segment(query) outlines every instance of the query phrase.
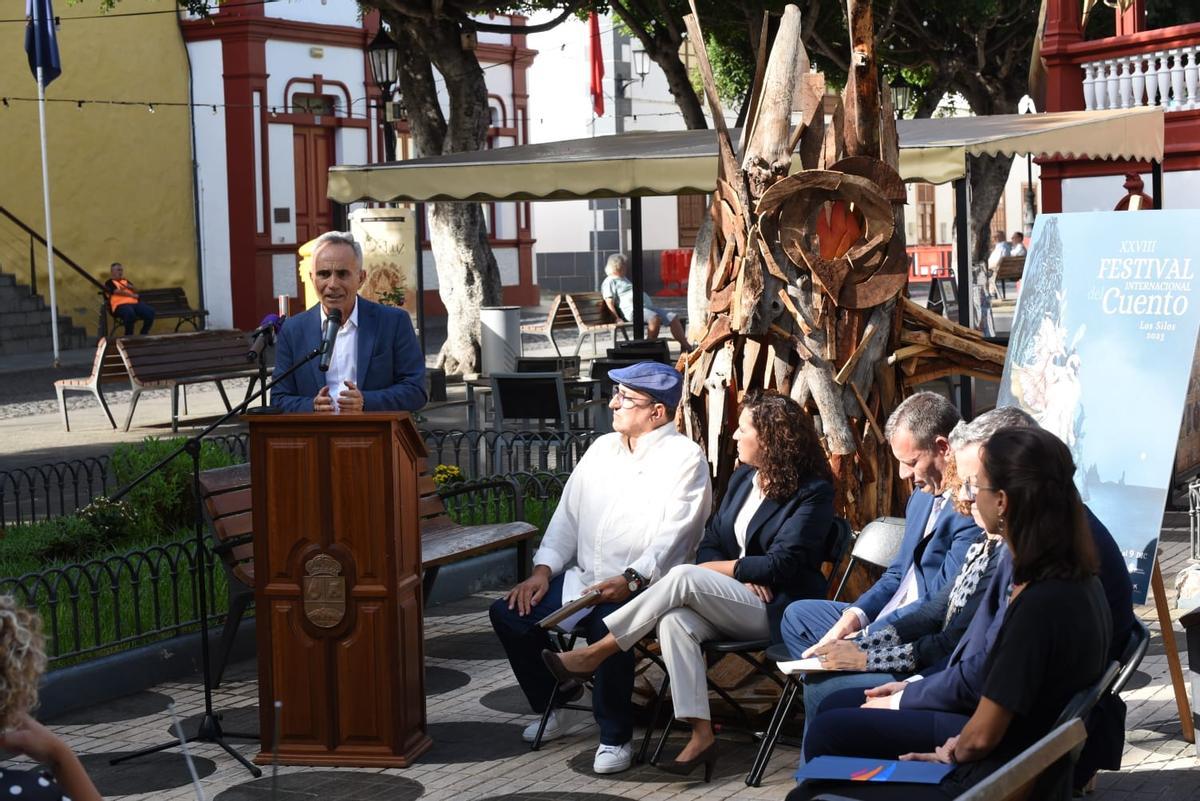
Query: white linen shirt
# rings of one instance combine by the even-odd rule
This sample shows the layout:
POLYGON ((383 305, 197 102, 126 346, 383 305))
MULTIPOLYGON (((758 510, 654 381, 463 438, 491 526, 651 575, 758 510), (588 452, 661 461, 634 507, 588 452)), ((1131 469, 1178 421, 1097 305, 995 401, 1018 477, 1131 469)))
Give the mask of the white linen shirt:
MULTIPOLYGON (((351 381, 357 385, 357 314, 359 309, 356 298, 355 306, 348 319, 343 321, 333 347, 329 370, 325 374, 326 382, 335 412, 338 408, 338 395, 344 388, 344 381, 351 381)), ((322 305, 320 309, 322 335, 324 332, 327 315, 322 305)))
POLYGON ((653 583, 674 566, 693 561, 711 505, 711 486, 707 461, 700 446, 676 430, 672 422, 659 428, 638 438, 636 450, 630 452, 623 434, 613 432, 600 437, 590 446, 571 474, 532 562, 550 567, 552 577, 564 573, 562 603, 579 598, 584 588, 622 573, 629 566, 653 583))

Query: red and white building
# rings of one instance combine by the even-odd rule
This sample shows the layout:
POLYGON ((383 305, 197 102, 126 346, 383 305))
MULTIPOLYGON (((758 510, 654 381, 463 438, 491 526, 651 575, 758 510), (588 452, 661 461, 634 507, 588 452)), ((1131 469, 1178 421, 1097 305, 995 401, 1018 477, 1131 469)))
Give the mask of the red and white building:
MULTIPOLYGON (((1132 0, 1125 10, 1113 10, 1097 3, 1091 14, 1116 13, 1115 36, 1085 41, 1079 0, 1049 0, 1041 54, 1047 68, 1046 111, 1128 108, 1158 105, 1165 110, 1165 150, 1162 201, 1163 208, 1200 208, 1200 30, 1200 21, 1145 31, 1145 0, 1132 0)), ((1147 163, 1051 160, 1042 160, 1042 192, 1045 211, 1111 210, 1125 193, 1123 187, 1125 172, 1141 173, 1147 194, 1152 194, 1150 168, 1147 163)))
MULTIPOLYGON (((297 248, 326 230, 346 228, 343 213, 326 199, 326 171, 331 164, 362 164, 383 161, 383 136, 378 117, 379 99, 365 50, 379 26, 377 13, 360 18, 357 4, 321 0, 292 0, 286 3, 220 5, 211 18, 181 17, 181 29, 191 66, 197 211, 204 295, 213 326, 252 327, 275 306, 276 295, 300 296, 297 248)), ((522 34, 480 34, 476 53, 484 67, 494 119, 488 144, 498 147, 525 142, 528 134, 526 72, 534 56, 522 34)), ((508 303, 536 303, 529 204, 505 203, 488 206, 492 239, 508 303)), ((444 313, 437 295, 437 276, 426 244, 424 277, 426 314, 434 316, 444 313)), ((412 156, 405 124, 398 124, 397 158, 412 156)), ((494 21, 522 26, 523 17, 500 18, 494 21)))

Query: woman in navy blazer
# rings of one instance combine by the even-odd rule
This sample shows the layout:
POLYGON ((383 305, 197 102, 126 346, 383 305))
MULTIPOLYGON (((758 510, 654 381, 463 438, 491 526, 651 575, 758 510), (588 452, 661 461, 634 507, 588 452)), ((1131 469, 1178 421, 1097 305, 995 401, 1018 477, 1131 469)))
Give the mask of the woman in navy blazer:
POLYGON ((702 763, 708 781, 717 753, 708 704, 705 659, 699 644, 710 639, 778 639, 779 618, 789 602, 798 598, 824 596, 828 584, 821 571, 834 518, 831 474, 812 422, 797 403, 775 391, 749 395, 744 402, 735 438, 742 466, 735 471, 720 506, 707 523, 694 565, 680 565, 603 620, 611 633, 586 648, 565 653, 543 652, 548 666, 561 681, 589 676, 610 654, 629 649, 656 629, 670 681, 676 717, 691 723, 692 737, 674 762, 659 766, 672 773, 686 774, 702 763))

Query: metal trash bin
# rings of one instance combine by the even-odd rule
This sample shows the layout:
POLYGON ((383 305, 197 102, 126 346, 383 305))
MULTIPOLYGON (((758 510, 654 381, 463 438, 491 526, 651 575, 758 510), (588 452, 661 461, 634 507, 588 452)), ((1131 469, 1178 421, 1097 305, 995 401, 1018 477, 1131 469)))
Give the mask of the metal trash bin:
POLYGON ((519 306, 481 307, 481 369, 483 374, 508 373, 516 372, 517 359, 522 353, 519 306))

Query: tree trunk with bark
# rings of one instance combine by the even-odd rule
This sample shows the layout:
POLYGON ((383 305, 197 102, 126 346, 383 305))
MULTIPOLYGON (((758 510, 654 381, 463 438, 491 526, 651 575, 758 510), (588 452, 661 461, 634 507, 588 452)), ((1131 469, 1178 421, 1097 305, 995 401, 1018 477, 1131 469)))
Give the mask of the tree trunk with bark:
MULTIPOLYGON (((484 146, 489 120, 489 106, 484 75, 474 52, 463 49, 460 24, 451 20, 390 12, 384 13, 400 52, 398 67, 399 86, 409 111, 409 121, 417 157, 478 150, 484 146), (445 117, 438 99, 433 69, 435 66, 445 82, 449 115, 445 117)), ((501 284, 497 264, 489 243, 487 225, 479 202, 439 202, 429 204, 429 236, 438 277, 440 294, 447 311, 447 337, 435 364, 450 374, 476 371, 479 363, 480 307, 501 303, 501 284)))

